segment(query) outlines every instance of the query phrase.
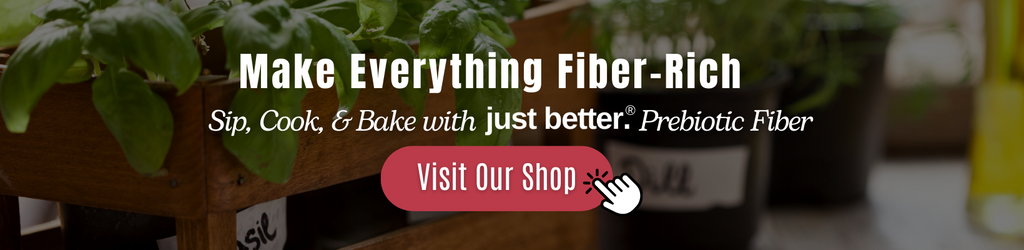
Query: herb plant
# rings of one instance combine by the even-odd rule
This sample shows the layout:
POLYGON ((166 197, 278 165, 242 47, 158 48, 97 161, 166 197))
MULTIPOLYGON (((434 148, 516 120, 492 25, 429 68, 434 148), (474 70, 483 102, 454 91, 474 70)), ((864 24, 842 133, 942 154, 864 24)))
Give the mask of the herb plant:
MULTIPOLYGON (((624 52, 622 48, 640 48, 629 55, 655 60, 650 67, 655 70, 664 64, 658 60, 665 53, 696 52, 698 61, 703 58, 717 59, 725 52, 742 62, 741 83, 754 83, 774 73, 780 64, 800 70, 805 75, 797 81, 820 80, 819 90, 788 107, 789 111, 799 113, 819 106, 829 101, 842 84, 856 84, 860 59, 849 55, 861 53, 844 53, 844 45, 839 42, 844 30, 859 28, 891 28, 898 18, 885 4, 871 3, 856 11, 867 12, 865 17, 851 17, 856 7, 839 3, 830 3, 823 0, 786 0, 772 1, 750 0, 666 0, 662 1, 640 0, 611 0, 595 6, 579 16, 595 26, 595 46, 602 57, 611 58, 616 53, 624 52)), ((879 52, 886 48, 870 48, 879 52)))
MULTIPOLYGON (((32 12, 42 23, 21 42, 0 78, 0 109, 9 132, 25 133, 31 111, 42 95, 56 82, 78 82, 94 73, 99 75, 93 83, 93 103, 120 144, 133 168, 145 176, 165 174, 161 167, 172 142, 173 120, 167 103, 149 89, 144 80, 134 69, 144 71, 148 80, 172 82, 181 94, 189 89, 201 70, 198 47, 205 44, 202 33, 221 27, 228 56, 226 67, 238 76, 240 53, 266 53, 269 58, 289 58, 296 53, 331 59, 336 63, 335 84, 340 111, 352 109, 360 90, 351 88, 350 54, 373 50, 380 58, 447 58, 453 54, 473 53, 477 58, 485 58, 489 52, 496 52, 500 58, 511 58, 505 48, 515 43, 514 35, 505 20, 506 16, 520 16, 529 2, 521 0, 318 0, 215 1, 206 6, 190 9, 183 2, 160 3, 149 0, 54 0, 32 12), (418 53, 405 41, 417 39, 419 43, 418 53), (167 7, 185 5, 187 10, 177 13, 167 7)), ((298 131, 264 131, 256 129, 249 133, 223 136, 223 144, 250 171, 271 182, 284 183, 290 176, 298 149, 298 131)), ((301 103, 306 93, 306 89, 239 89, 230 106, 233 113, 257 121, 263 112, 274 108, 281 116, 301 116, 301 103)), ((470 115, 483 118, 489 105, 496 111, 519 111, 522 92, 518 89, 456 89, 456 110, 467 110, 470 115)), ((506 145, 512 130, 499 131, 496 135, 486 136, 479 130, 457 132, 457 145, 506 145)), ((420 117, 428 90, 424 87, 400 89, 400 96, 420 117)))
MULTIPOLYGON (((70 69, 72 74, 79 74, 81 68, 72 68, 83 56, 94 62, 106 64, 106 69, 101 72, 92 85, 94 105, 124 151, 129 162, 137 172, 148 176, 159 175, 172 138, 173 124, 171 113, 167 103, 150 90, 141 77, 128 70, 130 64, 146 70, 155 76, 165 77, 182 93, 188 90, 200 72, 200 61, 187 30, 175 14, 156 2, 126 0, 118 1, 54 0, 32 13, 44 22, 24 39, 11 57, 0 81, 0 110, 9 132, 24 133, 29 121, 29 114, 42 95, 70 69)), ((98 72, 101 67, 92 67, 98 72)))

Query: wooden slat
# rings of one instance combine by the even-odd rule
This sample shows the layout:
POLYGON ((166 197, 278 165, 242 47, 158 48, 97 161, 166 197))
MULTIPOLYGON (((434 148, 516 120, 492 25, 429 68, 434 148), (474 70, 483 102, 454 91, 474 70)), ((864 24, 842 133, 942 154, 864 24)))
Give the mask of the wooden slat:
MULTIPOLYGON (((223 147, 221 133, 208 131, 206 137, 209 197, 210 211, 231 211, 290 195, 317 189, 379 173, 384 162, 392 152, 409 145, 454 145, 454 132, 423 132, 421 122, 415 131, 403 132, 393 131, 389 132, 355 131, 359 114, 349 114, 355 118, 346 131, 336 132, 330 129, 330 122, 338 107, 337 92, 333 89, 311 89, 303 101, 303 110, 312 110, 313 115, 320 117, 319 125, 326 129, 321 135, 311 131, 299 133, 299 150, 291 179, 283 185, 268 182, 251 173, 229 152, 223 147)), ((378 115, 390 115, 391 110, 397 110, 400 116, 414 115, 412 109, 403 102, 394 88, 387 87, 382 89, 363 89, 353 110, 373 110, 378 115)), ((206 115, 218 109, 227 110, 239 84, 234 82, 214 85, 207 88, 206 115)), ((454 110, 454 93, 450 85, 439 94, 429 94, 424 115, 431 116, 444 116, 446 111, 454 110)), ((249 121, 250 126, 257 126, 258 121, 249 121)))
POLYGON ((40 100, 34 110, 26 133, 17 135, 0 128, 0 165, 0 194, 37 198, 93 207, 167 216, 198 216, 205 212, 205 178, 203 169, 202 118, 202 88, 198 84, 181 96, 175 96, 172 88, 164 83, 150 85, 168 101, 175 123, 171 148, 164 164, 168 174, 153 178, 143 176, 134 171, 127 161, 122 150, 93 105, 91 83, 56 84, 40 100))
POLYGON ((594 212, 503 212, 465 213, 442 219, 412 226, 358 243, 342 249, 513 249, 593 249, 596 241, 596 218, 594 212))
POLYGON ((200 218, 176 218, 176 225, 178 249, 230 250, 236 249, 235 231, 236 227, 236 214, 232 211, 230 212, 222 212, 212 213, 200 218))
POLYGON ((20 218, 18 197, 5 195, 0 195, 0 249, 21 249, 20 232, 20 218))

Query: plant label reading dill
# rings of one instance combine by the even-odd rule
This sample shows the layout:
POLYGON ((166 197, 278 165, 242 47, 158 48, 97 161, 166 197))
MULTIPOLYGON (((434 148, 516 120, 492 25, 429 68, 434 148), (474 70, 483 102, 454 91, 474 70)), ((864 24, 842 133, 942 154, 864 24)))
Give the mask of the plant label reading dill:
MULTIPOLYGON (((352 54, 349 63, 351 67, 347 79, 335 79, 336 64, 328 58, 320 59, 315 62, 296 53, 291 61, 284 58, 276 58, 269 64, 267 54, 240 54, 240 88, 304 89, 331 88, 337 81, 349 85, 352 89, 383 88, 387 79, 394 89, 428 89, 428 93, 435 94, 440 93, 445 79, 450 78, 452 89, 520 89, 527 93, 536 93, 542 88, 542 59, 526 59, 521 62, 514 58, 502 58, 495 52, 489 52, 485 58, 476 57, 472 54, 454 54, 449 58, 417 58, 409 60, 402 58, 367 58, 365 54, 352 54), (370 85, 363 79, 372 79, 370 85)), ((643 89, 644 69, 648 59, 615 59, 610 62, 594 53, 576 52, 575 57, 571 54, 558 54, 558 89, 568 88, 567 78, 570 73, 576 75, 576 89, 630 88, 643 89)), ((740 88, 740 61, 723 52, 721 60, 706 58, 696 61, 694 52, 687 52, 685 57, 680 54, 666 54, 664 73, 649 73, 649 79, 664 79, 666 89, 687 89, 740 88)))

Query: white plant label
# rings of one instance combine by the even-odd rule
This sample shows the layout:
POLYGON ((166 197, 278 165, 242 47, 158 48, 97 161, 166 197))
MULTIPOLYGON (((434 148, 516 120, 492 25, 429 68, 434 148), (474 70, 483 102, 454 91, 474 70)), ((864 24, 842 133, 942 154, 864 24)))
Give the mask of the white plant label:
POLYGON ((728 208, 742 205, 744 201, 745 178, 750 154, 749 148, 744 145, 709 148, 676 148, 643 146, 611 140, 605 146, 607 156, 615 173, 627 173, 633 177, 642 189, 643 200, 639 208, 643 210, 656 211, 704 211, 715 207, 728 208))
POLYGON ((176 236, 172 236, 170 237, 158 240, 157 241, 158 250, 176 250, 178 249, 177 244, 177 238, 176 236))
POLYGON ((236 228, 237 250, 279 250, 283 249, 287 238, 286 201, 286 197, 275 200, 255 205, 241 211, 236 214, 236 228))

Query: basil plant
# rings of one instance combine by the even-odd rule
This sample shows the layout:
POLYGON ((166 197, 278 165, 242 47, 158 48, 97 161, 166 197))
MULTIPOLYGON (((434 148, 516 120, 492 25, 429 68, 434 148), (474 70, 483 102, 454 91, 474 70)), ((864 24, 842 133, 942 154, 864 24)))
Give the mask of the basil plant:
MULTIPOLYGON (((331 59, 337 64, 334 79, 340 109, 347 112, 355 103, 360 90, 351 88, 350 54, 372 51, 380 58, 447 58, 454 54, 472 53, 475 57, 485 58, 489 52, 495 52, 502 58, 511 58, 505 48, 516 43, 505 17, 518 17, 529 2, 520 0, 317 0, 215 1, 202 7, 175 12, 180 3, 163 3, 150 0, 53 0, 31 13, 41 23, 21 41, 0 78, 0 110, 8 130, 15 133, 25 133, 31 110, 46 91, 55 83, 77 83, 96 77, 92 84, 94 105, 119 143, 132 167, 142 175, 155 176, 165 174, 162 164, 170 147, 173 130, 173 119, 168 104, 148 87, 144 79, 172 82, 180 96, 189 89, 201 71, 198 47, 205 33, 220 27, 227 52, 227 67, 235 77, 240 70, 240 53, 265 53, 270 58, 289 58, 296 53, 331 59), (406 41, 419 39, 418 51, 412 49, 406 41)), ((264 131, 257 129, 250 133, 222 136, 224 145, 248 170, 271 182, 284 183, 289 179, 298 149, 298 131, 264 131)), ((239 89, 230 106, 234 115, 257 121, 264 111, 274 109, 282 116, 299 116, 306 89, 239 89)), ((466 110, 471 115, 483 117, 489 105, 495 111, 519 111, 522 92, 518 89, 455 89, 457 111, 466 110)), ((499 131, 496 135, 486 136, 479 130, 457 132, 457 145, 507 145, 511 130, 499 131)), ((427 91, 425 87, 400 89, 401 99, 421 116, 427 91)))

